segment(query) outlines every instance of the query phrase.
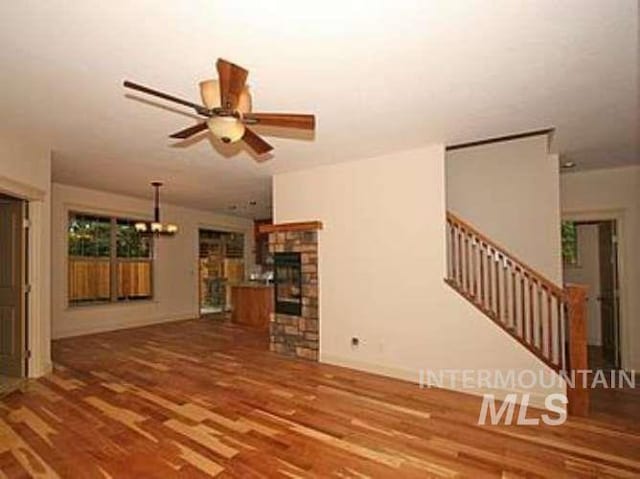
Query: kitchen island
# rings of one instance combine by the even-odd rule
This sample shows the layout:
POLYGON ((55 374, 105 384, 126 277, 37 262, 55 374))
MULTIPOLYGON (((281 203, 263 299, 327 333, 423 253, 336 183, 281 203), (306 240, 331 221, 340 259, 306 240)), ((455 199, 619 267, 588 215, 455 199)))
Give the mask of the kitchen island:
POLYGON ((244 325, 261 330, 268 331, 269 327, 270 315, 273 311, 274 307, 274 293, 273 286, 258 282, 244 282, 232 286, 231 292, 232 312, 232 322, 238 324, 244 325))

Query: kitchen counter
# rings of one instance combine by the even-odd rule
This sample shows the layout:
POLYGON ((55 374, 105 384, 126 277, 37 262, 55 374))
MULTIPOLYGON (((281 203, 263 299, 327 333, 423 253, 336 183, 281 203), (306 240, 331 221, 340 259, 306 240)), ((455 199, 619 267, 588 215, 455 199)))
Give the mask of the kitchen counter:
POLYGON ((274 295, 273 286, 260 282, 245 282, 236 284, 231 286, 232 313, 231 317, 233 323, 239 324, 266 331, 269 329, 270 315, 274 308, 274 295))

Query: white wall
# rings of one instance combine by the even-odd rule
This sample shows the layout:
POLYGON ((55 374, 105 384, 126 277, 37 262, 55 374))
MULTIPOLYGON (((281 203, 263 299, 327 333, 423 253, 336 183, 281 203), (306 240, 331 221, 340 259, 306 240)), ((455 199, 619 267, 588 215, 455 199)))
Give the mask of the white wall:
MULTIPOLYGON (((440 145, 363 160, 278 175, 274 179, 274 213, 276 222, 321 220, 325 228, 319 232, 320 340, 320 361, 367 370, 417 382, 420 369, 438 370, 453 369, 531 369, 551 372, 548 368, 444 283, 446 258, 445 249, 445 201, 444 150, 440 145), (361 346, 354 350, 349 343, 353 335, 361 338, 361 346)), ((544 391, 536 389, 538 405, 544 391)))
POLYGON ((640 283, 640 262, 637 245, 640 244, 640 166, 570 173, 561 175, 561 196, 563 216, 569 219, 606 219, 614 218, 619 220, 620 253, 621 317, 622 364, 624 368, 640 370, 640 283))
POLYGON ((542 135, 523 139, 497 143, 446 152, 446 166, 447 208, 553 282, 560 285, 562 281, 562 264, 560 244, 560 220, 559 169, 557 156, 548 154, 547 135, 542 135))
POLYGON ((588 344, 598 346, 602 345, 601 322, 601 311, 598 299, 600 292, 599 230, 597 224, 582 224, 577 226, 577 244, 579 256, 577 265, 564 265, 564 282, 568 283, 586 285, 588 289, 587 313, 588 317, 588 344))
POLYGON ((32 290, 28 300, 28 346, 32 354, 29 364, 29 376, 34 377, 40 376, 51 370, 50 349, 50 257, 51 165, 50 152, 47 147, 37 145, 33 139, 21 142, 12 138, 0 137, 0 191, 29 201, 29 213, 31 221, 28 250, 29 266, 28 275, 32 290))
POLYGON ((69 211, 120 215, 138 218, 151 218, 152 212, 151 190, 149 190, 150 200, 145 200, 98 191, 58 184, 53 184, 52 233, 52 282, 53 337, 56 338, 124 328, 159 322, 197 317, 199 312, 198 287, 198 228, 207 228, 245 233, 245 259, 248 271, 253 261, 253 222, 250 220, 179 207, 163 203, 161 207, 162 220, 176 223, 181 230, 175 237, 158 239, 156 249, 157 258, 154 264, 154 299, 150 301, 101 305, 69 307, 67 303, 67 231, 69 211))

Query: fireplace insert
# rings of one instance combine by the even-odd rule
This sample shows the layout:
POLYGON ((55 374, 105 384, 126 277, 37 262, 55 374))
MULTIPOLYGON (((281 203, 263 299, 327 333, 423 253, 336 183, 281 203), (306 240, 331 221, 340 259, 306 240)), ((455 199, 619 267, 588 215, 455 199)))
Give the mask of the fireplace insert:
POLYGON ((302 309, 302 288, 301 257, 300 253, 290 252, 276 252, 274 255, 275 312, 289 315, 300 316, 302 309))

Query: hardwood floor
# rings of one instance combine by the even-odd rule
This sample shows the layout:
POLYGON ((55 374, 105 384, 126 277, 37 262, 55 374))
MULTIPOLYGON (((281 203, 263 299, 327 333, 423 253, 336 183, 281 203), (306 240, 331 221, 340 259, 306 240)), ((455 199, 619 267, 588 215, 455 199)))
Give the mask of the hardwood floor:
POLYGON ((479 398, 443 390, 420 390, 416 385, 342 368, 281 358, 267 351, 265 335, 209 320, 200 319, 55 341, 53 345, 54 373, 3 399, 0 408, 0 477, 145 478, 194 477, 276 478, 319 477, 351 478, 560 477, 640 477, 640 424, 637 416, 627 421, 610 421, 605 410, 589 420, 572 419, 559 427, 478 426, 479 398))
POLYGON ((9 394, 16 390, 20 389, 25 384, 27 380, 24 378, 19 378, 2 375, 0 375, 0 398, 9 394))

